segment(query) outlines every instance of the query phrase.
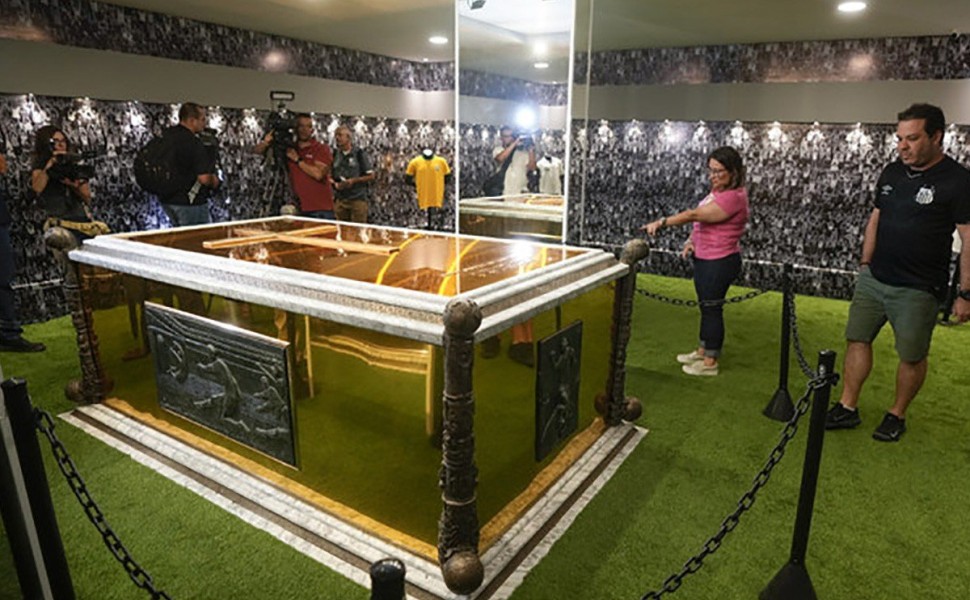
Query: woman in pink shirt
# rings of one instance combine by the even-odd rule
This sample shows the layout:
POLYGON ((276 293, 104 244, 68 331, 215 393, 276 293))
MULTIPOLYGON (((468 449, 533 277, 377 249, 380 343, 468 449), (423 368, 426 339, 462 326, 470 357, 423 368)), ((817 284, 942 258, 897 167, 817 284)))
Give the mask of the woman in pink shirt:
POLYGON ((695 288, 701 311, 699 346, 695 351, 677 356, 684 372, 691 375, 716 375, 724 337, 723 305, 719 302, 725 298, 728 288, 740 272, 741 264, 739 241, 744 232, 749 215, 747 192, 745 188, 745 170, 739 153, 733 148, 725 146, 712 151, 708 157, 708 172, 712 190, 696 207, 652 222, 641 228, 653 237, 662 227, 693 223, 693 230, 681 254, 685 257, 693 255, 695 288))

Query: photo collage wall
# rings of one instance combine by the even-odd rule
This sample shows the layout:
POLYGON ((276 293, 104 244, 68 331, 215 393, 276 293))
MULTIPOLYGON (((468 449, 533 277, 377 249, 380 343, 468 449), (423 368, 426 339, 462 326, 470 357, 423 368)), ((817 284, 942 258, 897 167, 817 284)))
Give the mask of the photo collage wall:
MULTIPOLYGON (((16 283, 23 321, 31 322, 65 314, 60 273, 42 239, 45 216, 29 192, 30 160, 35 131, 47 123, 59 123, 77 150, 89 153, 97 174, 91 182, 93 218, 106 222, 114 233, 156 229, 169 226, 168 220, 156 198, 143 192, 134 181, 133 160, 138 150, 163 129, 177 122, 177 105, 98 101, 17 95, 0 97, 0 149, 9 161, 9 173, 4 179, 13 216, 12 239, 19 268, 16 283)), ((404 180, 407 163, 425 148, 431 148, 452 164, 455 133, 453 123, 315 114, 316 137, 333 145, 333 132, 340 123, 352 127, 355 144, 361 147, 374 164, 377 179, 370 186, 369 222, 380 225, 426 229, 429 223, 428 214, 418 207, 415 187, 404 180)), ((209 126, 217 130, 223 184, 209 203, 213 222, 280 215, 281 205, 295 201, 283 171, 252 151, 265 132, 269 111, 209 107, 209 126)), ((454 230, 454 207, 447 201, 432 224, 437 230, 454 230)), ((446 199, 454 196, 453 183, 446 186, 446 199)))
MULTIPOLYGON (((653 220, 694 207, 709 191, 706 156, 713 149, 726 144, 739 150, 745 163, 751 215, 742 244, 745 266, 742 283, 753 287, 779 289, 783 263, 794 265, 795 292, 835 298, 849 298, 857 269, 864 229, 873 206, 875 184, 883 167, 896 158, 895 124, 815 124, 789 123, 600 121, 577 127, 574 147, 588 148, 584 201, 570 203, 570 243, 619 249, 626 240, 643 235, 638 228, 653 220)), ((652 251, 644 271, 679 277, 690 277, 690 263, 679 256, 691 228, 685 227, 663 229, 651 242, 652 251)), ((965 166, 970 165, 970 126, 950 125, 945 132, 944 147, 947 154, 965 166)), ((573 162, 574 180, 581 168, 580 151, 573 162)))

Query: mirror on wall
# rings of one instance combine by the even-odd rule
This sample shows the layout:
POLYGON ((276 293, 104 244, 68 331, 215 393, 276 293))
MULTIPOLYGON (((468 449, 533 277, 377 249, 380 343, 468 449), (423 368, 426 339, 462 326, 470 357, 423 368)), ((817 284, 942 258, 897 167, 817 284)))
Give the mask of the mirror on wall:
POLYGON ((469 0, 458 3, 458 80, 459 232, 500 237, 526 237, 546 241, 561 241, 564 236, 564 218, 569 187, 570 86, 576 0, 520 0, 516 2, 469 0))

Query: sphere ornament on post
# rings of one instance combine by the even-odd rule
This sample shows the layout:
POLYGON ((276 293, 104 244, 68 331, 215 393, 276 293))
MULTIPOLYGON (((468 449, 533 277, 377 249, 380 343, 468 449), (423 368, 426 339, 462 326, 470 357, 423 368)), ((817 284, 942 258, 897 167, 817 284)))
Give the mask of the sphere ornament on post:
POLYGON ((643 413, 643 408, 642 403, 638 398, 631 396, 627 396, 625 400, 623 419, 629 422, 635 421, 641 417, 643 413))
POLYGON ((446 561, 442 567, 443 577, 448 588, 456 593, 464 595, 470 594, 480 587, 484 579, 484 567, 478 555, 470 551, 462 551, 454 554, 446 561))
POLYGON ((444 314, 444 324, 447 330, 462 336, 469 336, 473 335, 480 325, 482 320, 482 315, 480 307, 472 300, 460 297, 451 300, 447 305, 444 314))
POLYGON ((620 261, 629 265, 633 265, 644 259, 649 255, 650 249, 648 242, 640 238, 636 238, 628 241, 624 246, 620 256, 620 261))

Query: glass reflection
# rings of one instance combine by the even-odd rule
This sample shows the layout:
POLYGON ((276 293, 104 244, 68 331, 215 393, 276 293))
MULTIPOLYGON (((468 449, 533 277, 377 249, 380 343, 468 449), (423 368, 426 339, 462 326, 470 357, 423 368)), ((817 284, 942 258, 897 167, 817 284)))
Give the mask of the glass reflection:
POLYGON ((548 265, 582 254, 582 250, 553 247, 531 242, 516 242, 420 232, 398 229, 304 219, 278 218, 179 230, 169 230, 125 236, 132 241, 277 266, 284 268, 448 296, 470 291, 548 265))
POLYGON ((572 66, 573 26, 576 8, 574 0, 523 0, 519 2, 459 3, 458 32, 459 53, 458 114, 460 130, 459 232, 502 237, 562 238, 565 197, 568 193, 570 75, 572 66), (492 198, 487 206, 466 199, 492 198), (548 213, 558 212, 558 222, 553 226, 548 213))

